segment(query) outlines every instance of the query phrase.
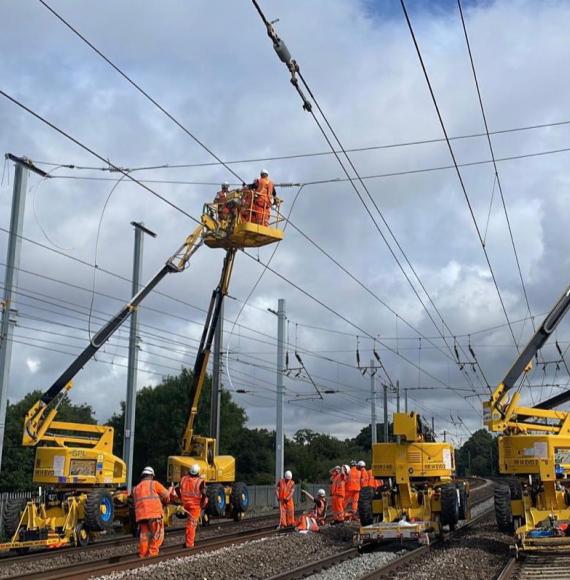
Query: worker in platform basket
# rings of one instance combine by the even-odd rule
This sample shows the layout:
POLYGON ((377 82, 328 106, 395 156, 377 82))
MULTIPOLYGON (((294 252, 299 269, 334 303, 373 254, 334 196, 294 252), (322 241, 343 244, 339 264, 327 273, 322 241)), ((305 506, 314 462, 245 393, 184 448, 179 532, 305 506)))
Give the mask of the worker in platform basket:
POLYGON ((346 516, 350 519, 355 519, 357 516, 358 502, 361 486, 361 472, 356 463, 356 461, 352 461, 345 488, 346 492, 345 493, 344 508, 346 516))
POLYGON ((195 540, 196 530, 200 520, 201 513, 208 503, 205 481, 200 476, 200 466, 194 463, 189 469, 187 474, 182 477, 179 488, 180 498, 187 515, 186 531, 185 536, 185 548, 193 548, 195 540))
MULTIPOLYGON (((336 524, 344 522, 345 479, 346 479, 343 470, 340 466, 335 466, 331 471, 331 484, 330 489, 333 524, 336 524)), ((348 474, 350 468, 345 465, 348 474)))
POLYGON ((282 528, 295 526, 294 509, 294 498, 295 484, 293 480, 291 470, 286 470, 283 478, 279 480, 276 486, 276 496, 279 504, 280 514, 280 519, 279 528, 282 528))
POLYGON ((305 490, 302 490, 302 493, 307 496, 310 500, 314 502, 312 510, 308 513, 317 520, 316 521, 319 526, 323 526, 325 523, 328 503, 327 502, 326 493, 324 489, 318 489, 316 496, 311 495, 310 493, 305 490))
POLYGON ((139 528, 139 558, 158 557, 160 547, 164 540, 163 505, 169 503, 171 492, 158 482, 154 480, 155 474, 153 467, 146 467, 142 470, 140 483, 132 489, 131 495, 134 503, 135 518, 139 528))
POLYGON ((246 192, 242 201, 244 208, 242 215, 245 220, 268 227, 269 223, 271 205, 277 203, 277 196, 275 186, 270 178, 267 169, 262 169, 260 173, 260 177, 247 187, 253 193, 253 197, 246 192))
POLYGON ((221 189, 217 193, 214 199, 214 203, 216 206, 217 216, 219 220, 227 220, 230 214, 230 210, 227 204, 227 196, 229 189, 229 182, 225 182, 221 185, 221 189))

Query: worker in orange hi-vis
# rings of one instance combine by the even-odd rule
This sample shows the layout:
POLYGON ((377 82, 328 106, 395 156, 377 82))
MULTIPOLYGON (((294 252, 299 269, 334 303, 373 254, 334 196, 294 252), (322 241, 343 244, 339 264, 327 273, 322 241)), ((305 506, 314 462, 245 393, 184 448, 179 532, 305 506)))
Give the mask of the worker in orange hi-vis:
POLYGON ((276 192, 275 187, 269 176, 267 169, 261 169, 260 176, 253 184, 255 191, 253 209, 253 221, 259 225, 268 226, 270 217, 270 210, 272 203, 274 203, 276 199, 276 192))
POLYGON ((131 496, 134 502, 135 518, 139 528, 139 558, 158 557, 160 547, 164 540, 163 504, 169 503, 171 492, 154 479, 155 473, 153 467, 146 467, 142 470, 140 483, 132 489, 131 496))
POLYGON ((360 484, 361 474, 360 470, 357 466, 356 461, 352 461, 346 484, 346 491, 344 503, 345 511, 349 518, 356 518, 360 489, 361 485, 360 484))
POLYGON ((369 477, 369 473, 366 469, 366 465, 365 461, 361 460, 359 460, 357 466, 361 475, 360 481, 360 485, 361 489, 365 487, 369 487, 371 485, 369 477))
POLYGON ((326 496, 326 493, 324 489, 318 489, 316 496, 314 496, 305 490, 302 490, 301 493, 307 496, 310 500, 314 502, 313 508, 307 514, 315 518, 318 525, 322 526, 325 524, 327 508, 328 504, 326 496))
POLYGON ((345 479, 340 466, 336 466, 331 473, 331 503, 333 522, 335 524, 344 522, 345 517, 344 512, 345 486, 345 479))
POLYGON ((206 491, 205 481, 200 476, 200 468, 198 464, 193 464, 189 469, 187 474, 183 476, 180 482, 180 498, 184 508, 187 513, 187 518, 185 538, 185 547, 190 548, 194 547, 196 530, 200 520, 201 512, 206 506, 208 502, 206 491))
POLYGON ((283 528, 293 526, 295 525, 294 510, 294 498, 295 484, 292 478, 292 471, 286 470, 283 479, 279 480, 276 486, 276 496, 279 504, 280 512, 280 519, 279 528, 283 528))
POLYGON ((221 190, 217 192, 217 193, 214 199, 214 203, 216 206, 217 215, 219 220, 227 220, 230 214, 230 211, 227 205, 227 196, 229 189, 229 182, 224 182, 221 186, 221 190))

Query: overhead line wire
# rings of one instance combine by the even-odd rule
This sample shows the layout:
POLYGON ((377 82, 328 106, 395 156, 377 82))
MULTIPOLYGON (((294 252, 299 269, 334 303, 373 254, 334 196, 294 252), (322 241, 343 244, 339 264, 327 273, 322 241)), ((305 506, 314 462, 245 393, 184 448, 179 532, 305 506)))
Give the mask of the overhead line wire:
POLYGON ((496 161, 485 109, 475 66, 469 38, 462 8, 461 0, 457 0, 462 25, 470 62, 472 72, 476 89, 481 112, 484 124, 487 141, 491 155, 497 184, 500 195, 508 229, 510 239, 523 292, 529 314, 534 332, 536 329, 522 272, 508 212, 496 161))
MULTIPOLYGON (((316 157, 333 155, 332 151, 317 152, 283 155, 236 160, 227 160, 223 162, 209 162, 174 164, 168 163, 136 167, 130 167, 128 171, 142 171, 151 170, 207 167, 223 165, 242 164, 316 157)), ((445 142, 445 138, 428 139, 352 148, 344 149, 348 153, 354 153, 397 148, 445 142)), ((489 135, 497 135, 546 128, 569 125, 570 120, 556 122, 531 125, 500 130, 490 131, 489 135)), ((41 160, 34 160, 35 165, 41 165, 61 167, 72 169, 105 171, 109 170, 108 166, 104 167, 90 166, 85 166, 78 163, 68 163, 64 164, 41 160)), ((455 136, 451 136, 450 141, 467 139, 485 137, 487 133, 474 133, 455 136)), ((342 153, 338 149, 335 153, 342 153)))
POLYGON ((461 186, 477 235, 481 244, 490 273, 506 320, 515 345, 518 351, 519 347, 513 330, 509 318, 504 301, 497 282, 494 271, 479 228, 461 173, 459 169, 453 148, 449 139, 443 118, 426 68, 404 0, 400 0, 400 2, 416 51, 438 118, 440 124, 461 186))
POLYGON ((49 5, 43 0, 37 0, 48 10, 62 23, 85 43, 127 81, 141 94, 154 105, 192 139, 213 157, 241 182, 245 183, 239 175, 225 163, 209 148, 168 111, 135 81, 113 62, 82 34, 49 5))

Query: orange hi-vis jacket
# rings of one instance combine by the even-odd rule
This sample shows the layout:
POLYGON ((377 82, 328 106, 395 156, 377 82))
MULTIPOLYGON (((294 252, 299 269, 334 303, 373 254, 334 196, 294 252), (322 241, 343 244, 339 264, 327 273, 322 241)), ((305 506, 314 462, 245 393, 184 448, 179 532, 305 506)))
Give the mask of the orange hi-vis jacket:
POLYGON ((361 472, 359 468, 355 466, 351 467, 347 483, 346 484, 346 491, 359 491, 361 487, 361 472))
POLYGON ((336 496, 341 498, 345 498, 345 481, 343 475, 339 473, 339 474, 334 477, 331 484, 331 496, 336 496))
POLYGON ((141 481, 138 485, 134 487, 131 494, 134 500, 135 516, 137 522, 146 520, 163 518, 163 502, 168 504, 169 494, 167 489, 160 483, 151 479, 141 481))
POLYGON ((376 487, 376 481, 372 469, 371 469, 369 470, 368 471, 368 485, 374 487, 376 487))
POLYGON ((204 496, 203 492, 204 486, 204 480, 199 477, 193 477, 189 475, 184 475, 180 482, 180 497, 183 505, 195 506, 197 507, 202 505, 204 496))
POLYGON ((361 488, 371 486, 373 485, 373 475, 371 481, 371 470, 370 472, 365 468, 361 468, 361 488))
POLYGON ((295 487, 294 481, 292 479, 290 480, 280 479, 277 485, 277 496, 280 501, 289 500, 293 498, 295 487))
POLYGON ((258 199, 265 199, 269 204, 274 191, 274 185, 272 181, 267 177, 260 177, 256 182, 256 191, 258 195, 258 199))

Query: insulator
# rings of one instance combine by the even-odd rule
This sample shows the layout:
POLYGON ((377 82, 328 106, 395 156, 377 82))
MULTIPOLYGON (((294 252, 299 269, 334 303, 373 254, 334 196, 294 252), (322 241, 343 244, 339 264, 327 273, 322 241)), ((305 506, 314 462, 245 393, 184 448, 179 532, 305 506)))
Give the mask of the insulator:
POLYGON ((292 59, 291 55, 287 47, 283 41, 279 38, 273 40, 273 44, 275 51, 282 62, 289 64, 292 59))

